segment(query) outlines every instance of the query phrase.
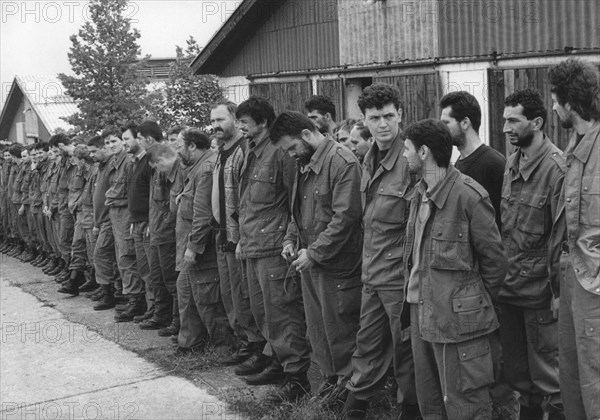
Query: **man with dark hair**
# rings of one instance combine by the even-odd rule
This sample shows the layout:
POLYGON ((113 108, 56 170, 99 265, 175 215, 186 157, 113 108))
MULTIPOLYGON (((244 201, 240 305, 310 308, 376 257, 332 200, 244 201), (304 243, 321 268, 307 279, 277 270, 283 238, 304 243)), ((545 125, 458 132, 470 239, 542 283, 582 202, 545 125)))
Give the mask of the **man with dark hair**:
POLYGON ((70 271, 72 243, 74 233, 75 221, 72 213, 69 207, 69 186, 73 179, 77 168, 73 161, 72 157, 75 147, 70 139, 64 132, 50 138, 50 146, 56 154, 61 155, 60 167, 58 176, 57 197, 56 195, 58 216, 60 220, 59 240, 59 244, 64 265, 62 270, 55 279, 56 283, 61 283, 71 279, 73 274, 73 279, 77 285, 81 285, 82 279, 77 271, 70 271))
POLYGON ((15 161, 18 165, 17 171, 13 177, 12 190, 12 202, 14 206, 15 228, 18 230, 21 241, 20 253, 10 255, 21 260, 30 254, 31 238, 32 234, 28 223, 26 207, 28 211, 29 203, 28 189, 29 177, 31 172, 29 151, 24 146, 17 149, 14 146, 9 149, 15 158, 15 152, 20 149, 20 156, 15 161), (22 194, 25 189, 26 194, 22 194))
MULTIPOLYGON (((129 229, 134 242, 137 269, 144 283, 147 310, 144 314, 132 317, 134 322, 140 322, 140 329, 156 329, 166 326, 170 321, 170 313, 167 314, 167 319, 153 320, 155 307, 153 289, 151 283, 152 270, 150 264, 150 242, 148 234, 150 183, 152 170, 149 164, 149 153, 156 143, 162 141, 162 131, 156 122, 147 120, 137 126, 130 124, 122 128, 123 132, 123 141, 128 143, 128 153, 132 155, 132 162, 129 175, 128 198, 127 208, 130 216, 130 224, 129 229)), ((155 269, 160 270, 159 266, 155 265, 155 269)))
POLYGON ((358 121, 352 118, 348 118, 340 122, 335 132, 335 140, 342 145, 350 148, 350 144, 349 142, 350 136, 350 132, 356 123, 358 121))
POLYGON ((7 198, 11 212, 10 220, 15 241, 15 245, 8 255, 9 256, 15 257, 23 252, 25 245, 22 233, 23 232, 22 219, 19 215, 18 211, 20 206, 21 197, 20 196, 20 181, 19 177, 22 169, 22 155, 23 147, 20 143, 15 143, 10 146, 8 150, 11 157, 12 165, 8 175, 7 198))
POLYGON ((102 134, 107 152, 113 156, 108 164, 107 173, 109 187, 106 191, 105 205, 109 210, 109 215, 115 241, 118 266, 123 285, 123 295, 128 297, 128 302, 122 311, 117 311, 115 322, 131 322, 135 316, 144 314, 147 308, 145 296, 144 283, 137 268, 137 264, 134 240, 131 231, 130 214, 128 208, 128 199, 131 167, 132 163, 127 157, 127 152, 125 148, 125 141, 120 137, 121 133, 114 129, 108 129, 102 134))
POLYGON ((441 119, 448 127, 452 136, 453 144, 461 154, 455 166, 458 170, 472 178, 485 188, 489 195, 495 211, 495 219, 499 229, 501 228, 500 203, 504 169, 506 161, 505 157, 493 148, 483 143, 478 134, 481 121, 481 110, 476 98, 466 91, 447 93, 440 101, 441 119))
POLYGON ((563 182, 566 166, 560 150, 552 144, 542 131, 548 114, 538 91, 527 89, 513 93, 505 99, 504 120, 504 131, 512 145, 517 148, 508 160, 504 178, 501 209, 503 242, 508 256, 507 274, 498 296, 498 314, 504 361, 504 376, 511 387, 520 393, 520 418, 543 419, 545 410, 549 414, 549 419, 563 419, 558 376, 558 324, 553 315, 553 293, 549 270, 549 240, 563 182))
POLYGON ((257 324, 268 343, 262 355, 252 357, 235 369, 236 375, 247 376, 246 382, 251 385, 274 383, 280 384, 280 391, 293 393, 299 387, 306 385, 305 377, 310 365, 310 354, 305 335, 306 329, 299 285, 280 254, 287 226, 290 219, 288 193, 293 184, 295 169, 294 160, 269 141, 269 130, 275 118, 273 107, 264 99, 253 96, 240 104, 236 113, 242 134, 248 139, 248 149, 241 174, 239 215, 240 239, 236 249, 236 257, 245 259, 251 308, 257 324))
POLYGON ((2 145, 0 148, 0 152, 3 158, 0 168, 0 221, 4 238, 3 236, 3 241, 0 247, 0 252, 4 253, 8 253, 13 246, 14 237, 10 225, 11 218, 9 205, 8 188, 9 175, 12 164, 12 159, 7 146, 2 145))
POLYGON ((474 419, 492 419, 492 408, 489 387, 493 381, 493 364, 488 335, 499 327, 493 304, 506 273, 506 261, 499 232, 494 220, 494 211, 485 189, 450 165, 453 141, 446 125, 440 121, 430 119, 417 122, 406 129, 405 152, 410 173, 423 175, 412 196, 404 250, 405 272, 405 303, 402 318, 410 315, 413 353, 415 365, 417 397, 423 418, 474 419))
MULTIPOLYGON (((292 111, 279 114, 271 129, 271 140, 296 160, 299 170, 290 191, 292 215, 283 244, 282 256, 301 274, 303 300, 309 340, 311 344, 313 358, 319 367, 325 383, 316 395, 323 403, 345 401, 347 393, 345 386, 352 373, 352 354, 356 345, 355 337, 359 326, 361 255, 362 250, 361 205, 359 200, 361 169, 357 160, 348 149, 319 132, 312 121, 301 113, 292 111)), ((281 395, 286 399, 300 395, 304 390, 297 387, 295 395, 281 395)))
POLYGON ((334 103, 328 97, 321 95, 314 95, 305 102, 304 107, 308 117, 314 122, 320 132, 328 136, 333 139, 336 128, 336 111, 334 103))
MULTIPOLYGON (((50 162, 46 176, 47 186, 44 186, 45 192, 43 195, 43 211, 46 217, 48 223, 48 227, 47 231, 54 251, 54 258, 52 264, 45 266, 43 272, 48 275, 55 275, 61 272, 64 268, 66 263, 62 256, 60 240, 60 216, 58 212, 58 187, 61 169, 62 156, 56 144, 56 139, 63 136, 59 134, 51 137, 48 143, 49 145, 48 158, 50 162)), ((67 136, 66 140, 70 142, 67 136)))
MULTIPOLYGON (((554 226, 553 250, 558 251, 562 248, 565 252, 563 274, 560 283, 559 344, 560 390, 568 419, 600 418, 600 361, 599 355, 600 341, 600 202, 599 196, 600 188, 600 73, 596 64, 571 58, 551 68, 548 74, 552 92, 553 110, 557 113, 563 127, 575 129, 573 135, 564 153, 567 167, 554 226)), ((550 270, 556 273, 559 268, 555 264, 550 270)))
POLYGON ((229 350, 235 342, 220 295, 218 269, 214 233, 210 225, 212 213, 211 202, 213 172, 217 156, 210 149, 210 138, 203 132, 193 127, 180 132, 177 142, 179 156, 184 165, 190 167, 184 182, 184 188, 180 196, 176 225, 177 247, 177 257, 180 262, 181 271, 177 280, 177 288, 180 317, 180 326, 177 353, 203 352, 207 344, 212 344, 221 354, 229 350))
MULTIPOLYGON (((112 170, 112 161, 116 157, 105 148, 105 140, 110 137, 109 131, 98 139, 92 138, 88 143, 88 147, 93 154, 94 160, 98 162, 97 170, 91 173, 88 182, 95 184, 91 192, 86 188, 82 205, 84 209, 88 209, 90 192, 93 214, 93 220, 92 235, 94 239, 93 260, 94 264, 96 281, 100 287, 100 291, 89 296, 98 303, 92 308, 97 311, 112 309, 116 304, 115 294, 117 290, 118 282, 120 278, 114 234, 108 208, 105 203, 106 193, 110 187, 109 174, 112 170)), ((118 132, 112 132, 117 136, 118 132)))
POLYGON ((236 352, 222 362, 226 365, 236 365, 242 363, 255 354, 261 354, 265 344, 265 340, 255 322, 250 305, 247 280, 242 275, 242 263, 236 259, 235 250, 239 241, 239 191, 240 175, 247 147, 247 139, 243 138, 237 126, 235 114, 238 106, 229 101, 222 101, 211 105, 211 123, 214 135, 220 145, 213 175, 212 202, 213 224, 216 228, 217 254, 221 295, 231 327, 235 331, 236 341, 236 352))
POLYGON ((409 174, 406 160, 403 156, 403 134, 400 129, 402 109, 399 98, 400 93, 396 87, 386 84, 376 84, 366 88, 358 100, 358 105, 364 117, 364 122, 374 137, 373 145, 365 157, 362 172, 361 195, 363 214, 364 235, 362 257, 362 284, 360 327, 356 337, 357 347, 352 359, 353 374, 347 388, 351 391, 346 400, 344 410, 349 419, 364 419, 370 402, 380 391, 385 384, 391 365, 397 386, 397 400, 402 406, 403 419, 417 418, 419 412, 414 387, 414 366, 411 352, 409 323, 403 323, 400 316, 402 310, 404 279, 403 275, 402 246, 408 214, 408 198, 415 181, 409 174))
POLYGON ((183 126, 175 125, 168 129, 166 134, 167 138, 168 144, 175 148, 175 147, 179 133, 185 128, 183 126))
POLYGON ((35 144, 32 151, 32 156, 35 166, 32 171, 29 195, 30 193, 30 211, 32 215, 39 246, 39 253, 37 258, 31 262, 33 266, 37 267, 45 265, 48 261, 49 254, 52 250, 48 239, 46 219, 43 213, 43 190, 42 186, 45 182, 48 163, 48 153, 49 147, 48 143, 41 142, 35 144))
POLYGON ((19 215, 24 216, 27 227, 26 246, 26 250, 21 254, 17 258, 24 262, 32 262, 37 256, 37 245, 38 245, 36 228, 33 215, 30 210, 31 208, 31 198, 30 194, 31 178, 35 164, 31 155, 37 152, 34 151, 35 143, 25 147, 22 153, 22 159, 25 170, 22 176, 20 185, 21 195, 21 205, 19 209, 19 215))

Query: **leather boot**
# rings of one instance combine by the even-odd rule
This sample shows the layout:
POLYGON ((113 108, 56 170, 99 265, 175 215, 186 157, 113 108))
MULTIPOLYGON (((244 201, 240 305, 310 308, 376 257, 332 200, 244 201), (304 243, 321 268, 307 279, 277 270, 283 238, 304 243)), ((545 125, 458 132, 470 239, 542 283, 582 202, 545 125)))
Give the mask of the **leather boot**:
POLYGON ((58 291, 60 293, 69 294, 75 296, 79 296, 79 286, 85 281, 82 271, 72 270, 70 276, 68 280, 58 291))
POLYGON ((284 381, 275 392, 267 397, 268 401, 275 403, 290 402, 296 402, 301 399, 307 397, 310 393, 310 383, 306 373, 301 373, 297 374, 287 374, 284 381))
POLYGON ((31 265, 35 267, 38 267, 41 262, 45 259, 44 253, 43 251, 39 251, 36 257, 32 262, 31 260, 31 265))
POLYGON ((89 278, 80 288, 80 292, 88 292, 97 289, 98 287, 93 269, 92 269, 90 273, 89 278))
POLYGON ((54 257, 48 257, 48 259, 46 263, 42 268, 42 272, 47 275, 49 271, 53 270, 58 262, 56 258, 54 257))
POLYGON ((146 312, 147 308, 146 300, 144 294, 139 295, 130 297, 128 306, 123 312, 115 314, 115 322, 131 322, 136 315, 142 315, 146 312))
POLYGON ((253 375, 247 376, 245 380, 248 385, 253 385, 280 384, 286 379, 286 375, 281 365, 278 361, 271 357, 270 364, 261 372, 253 375))
POLYGON ((62 272, 65 267, 65 263, 63 259, 62 258, 58 258, 57 263, 54 269, 49 271, 47 274, 47 275, 51 276, 55 276, 62 272))
POLYGON ((346 400, 342 413, 341 418, 347 420, 362 420, 366 418, 366 413, 368 409, 369 405, 369 400, 362 400, 355 398, 354 393, 350 392, 346 400))
POLYGON ((111 285, 100 285, 103 292, 103 296, 93 308, 94 310, 99 311, 106 310, 114 308, 115 304, 114 293, 111 285))

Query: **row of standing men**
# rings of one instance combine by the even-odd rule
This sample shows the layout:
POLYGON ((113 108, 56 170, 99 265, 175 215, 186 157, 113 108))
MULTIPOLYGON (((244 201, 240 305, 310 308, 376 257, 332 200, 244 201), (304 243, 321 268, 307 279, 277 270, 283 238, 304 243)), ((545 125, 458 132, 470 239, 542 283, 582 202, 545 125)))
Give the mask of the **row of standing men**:
POLYGON ((335 141, 335 108, 328 98, 316 96, 306 102, 306 114, 286 111, 277 117, 267 100, 252 97, 238 106, 225 101, 212 106, 211 123, 220 148, 211 151, 211 138, 200 130, 171 128, 165 142, 160 127, 152 121, 107 131, 84 142, 60 134, 26 149, 16 144, 5 150, 1 175, 3 251, 40 266, 63 283, 59 292, 76 295, 82 290, 92 290, 97 310, 116 308, 116 322, 138 321, 141 328, 172 336, 178 353, 201 352, 210 344, 251 385, 277 383, 273 401, 295 400, 311 392, 307 373, 312 357, 324 378, 312 398, 350 419, 364 418, 368 407, 385 382, 391 365, 403 418, 470 418, 579 419, 599 417, 598 363, 599 321, 598 239, 599 138, 598 71, 588 63, 570 59, 549 71, 555 110, 565 127, 574 126, 576 134, 563 154, 542 131, 548 115, 538 91, 517 91, 505 100, 504 132, 516 149, 508 160, 479 140, 478 131, 482 116, 478 102, 467 91, 448 94, 440 101, 441 121, 422 120, 401 131, 401 106, 397 89, 380 83, 365 89, 358 103, 373 140, 362 165, 351 149, 335 141), (453 144, 461 154, 455 165, 450 164, 453 144))

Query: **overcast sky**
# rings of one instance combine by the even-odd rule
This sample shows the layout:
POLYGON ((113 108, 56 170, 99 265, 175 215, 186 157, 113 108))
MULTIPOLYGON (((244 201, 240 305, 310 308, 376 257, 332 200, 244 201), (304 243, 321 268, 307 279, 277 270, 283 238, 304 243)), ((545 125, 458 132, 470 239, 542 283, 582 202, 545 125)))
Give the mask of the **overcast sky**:
MULTIPOLYGON (((0 104, 4 103, 13 79, 15 75, 44 75, 70 72, 67 54, 71 45, 69 37, 77 32, 86 20, 88 14, 87 1, 60 0, 56 1, 14 0, 0 0, 0 79, 1 83, 0 104)), ((131 0, 124 15, 131 18, 133 26, 140 30, 141 36, 139 42, 143 54, 149 54, 154 58, 174 57, 176 45, 185 46, 186 40, 191 34, 203 47, 242 1, 228 0, 211 1, 199 0, 131 0)))

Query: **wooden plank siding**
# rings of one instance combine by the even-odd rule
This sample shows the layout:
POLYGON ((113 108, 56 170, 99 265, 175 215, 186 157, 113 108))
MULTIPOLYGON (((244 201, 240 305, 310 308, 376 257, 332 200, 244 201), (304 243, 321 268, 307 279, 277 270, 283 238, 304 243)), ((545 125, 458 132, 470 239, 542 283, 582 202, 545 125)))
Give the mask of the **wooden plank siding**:
POLYGON ((401 104, 403 110, 402 121, 402 126, 406 127, 412 123, 427 118, 439 118, 439 110, 438 103, 442 96, 442 91, 441 84, 438 73, 427 73, 425 74, 406 75, 383 77, 378 77, 373 79, 373 83, 386 83, 397 86, 400 92, 401 104))
POLYGON ((489 78, 490 145, 507 156, 513 152, 514 148, 503 133, 503 122, 504 99, 513 92, 528 88, 536 89, 540 92, 547 110, 547 119, 543 130, 553 143, 562 150, 564 150, 573 131, 563 129, 557 115, 552 110, 552 103, 550 87, 547 77, 548 67, 536 67, 534 68, 508 69, 490 69, 488 74, 489 78))
POLYGON ((250 95, 255 95, 267 99, 273 106, 276 114, 286 110, 293 110, 303 112, 304 108, 304 103, 312 94, 312 87, 311 82, 307 80, 308 81, 292 82, 270 83, 254 83, 250 84, 249 89, 250 95))
POLYGON ((338 122, 344 119, 345 112, 344 105, 344 94, 345 90, 344 87, 344 83, 342 79, 336 79, 332 80, 317 80, 317 94, 326 96, 330 98, 335 105, 336 113, 336 118, 338 122))

